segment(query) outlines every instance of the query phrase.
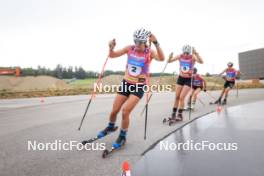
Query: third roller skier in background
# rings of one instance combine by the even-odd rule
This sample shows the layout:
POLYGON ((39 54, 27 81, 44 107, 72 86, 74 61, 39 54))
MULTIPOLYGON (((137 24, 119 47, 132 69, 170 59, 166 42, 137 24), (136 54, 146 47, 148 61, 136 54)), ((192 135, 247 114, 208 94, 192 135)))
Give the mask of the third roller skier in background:
POLYGON ((234 87, 236 78, 239 77, 240 73, 240 72, 233 68, 233 64, 234 63, 230 62, 227 64, 228 68, 227 68, 222 72, 218 75, 220 76, 224 74, 225 73, 227 74, 223 77, 225 81, 223 90, 222 91, 219 98, 213 103, 216 104, 220 104, 222 103, 224 106, 227 102, 227 99, 229 91, 234 87), (224 95, 224 99, 223 102, 221 102, 223 97, 224 95))
POLYGON ((194 109, 198 95, 202 89, 205 93, 206 91, 206 81, 196 72, 198 71, 197 68, 194 68, 193 71, 193 81, 192 90, 190 90, 190 95, 188 103, 187 110, 189 109, 194 110, 194 109))

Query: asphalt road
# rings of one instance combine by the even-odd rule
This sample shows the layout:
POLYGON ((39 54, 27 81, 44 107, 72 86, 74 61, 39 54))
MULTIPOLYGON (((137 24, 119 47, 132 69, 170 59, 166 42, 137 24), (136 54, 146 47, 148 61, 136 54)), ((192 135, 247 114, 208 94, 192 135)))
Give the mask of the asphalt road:
MULTIPOLYGON (((33 151, 28 149, 28 143, 36 141, 36 143, 51 143, 59 140, 63 143, 74 141, 81 142, 81 141, 95 136, 97 132, 105 127, 108 121, 108 115, 111 109, 114 95, 98 95, 92 103, 89 111, 85 120, 81 131, 77 130, 80 121, 89 98, 88 96, 48 97, 42 103, 40 98, 8 100, 0 100, 0 176, 14 176, 35 175, 45 176, 62 175, 66 176, 71 175, 83 176, 86 175, 111 176, 120 175, 121 171, 121 163, 126 159, 132 167, 143 157, 140 155, 154 143, 179 127, 188 121, 188 115, 186 111, 184 121, 173 126, 169 127, 162 124, 162 119, 170 115, 175 93, 160 93, 154 95, 150 103, 149 108, 148 129, 146 142, 143 138, 144 126, 144 116, 140 117, 140 113, 144 105, 144 98, 138 105, 131 115, 131 121, 128 135, 128 139, 125 148, 117 152, 108 158, 104 159, 101 158, 102 151, 98 150, 95 151, 81 150, 74 149, 69 151, 61 150, 33 151)), ((259 101, 264 99, 264 89, 254 89, 250 90, 240 90, 237 98, 236 91, 231 92, 227 106, 231 106, 259 101)), ((213 100, 206 94, 202 92, 199 97, 205 106, 198 102, 196 108, 191 117, 192 119, 210 112, 215 112, 216 106, 210 106, 209 102, 213 100)), ((117 132, 95 143, 98 144, 104 144, 109 148, 112 142, 116 139, 118 132, 117 132)), ((220 92, 210 92, 215 98, 220 92)), ((120 121, 120 114, 118 120, 117 125, 120 121)))
POLYGON ((263 110, 264 101, 259 101, 257 102, 234 106, 229 108, 223 107, 222 113, 214 112, 194 121, 181 128, 157 144, 153 149, 146 153, 133 168, 132 173, 133 176, 164 176, 205 176, 209 175, 220 176, 250 176, 263 176, 264 172, 263 164, 264 162, 264 151, 263 153, 264 144, 262 139, 264 139, 264 125, 263 120, 264 108, 263 110))

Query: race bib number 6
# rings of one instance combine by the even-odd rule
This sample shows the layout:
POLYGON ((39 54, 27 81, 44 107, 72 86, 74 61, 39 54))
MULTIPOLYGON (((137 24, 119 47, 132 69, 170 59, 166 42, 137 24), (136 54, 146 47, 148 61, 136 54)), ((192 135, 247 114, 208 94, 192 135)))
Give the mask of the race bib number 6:
POLYGON ((235 77, 235 73, 233 72, 229 72, 226 74, 227 78, 234 78, 235 77))
POLYGON ((191 65, 191 64, 187 62, 180 62, 180 70, 184 73, 188 73, 189 72, 191 68, 190 69, 191 65))

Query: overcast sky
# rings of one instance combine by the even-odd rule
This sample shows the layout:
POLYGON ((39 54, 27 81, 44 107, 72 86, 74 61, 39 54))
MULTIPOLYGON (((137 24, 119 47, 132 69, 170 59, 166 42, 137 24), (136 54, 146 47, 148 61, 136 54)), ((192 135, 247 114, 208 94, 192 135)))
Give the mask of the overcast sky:
MULTIPOLYGON (((264 47, 264 19, 264 0, 185 0, 181 1, 175 0, 96 0, 92 1, 86 0, 0 0, 0 66, 36 67, 39 65, 54 68, 57 64, 77 66, 81 66, 87 70, 99 71, 107 55, 109 39, 115 38, 117 42, 117 49, 133 43, 133 33, 135 29, 142 27, 150 30, 157 37, 167 57, 172 50, 176 55, 181 52, 182 45, 187 44, 195 46, 204 60, 205 64, 197 66, 201 73, 222 71, 228 61, 233 61, 238 68, 238 52, 264 47)), ((119 70, 124 70, 127 57, 121 57, 109 61, 106 69, 119 70)), ((164 62, 153 62, 150 72, 158 72, 162 70, 164 62)), ((178 71, 178 64, 173 63, 168 66, 167 72, 178 71)))

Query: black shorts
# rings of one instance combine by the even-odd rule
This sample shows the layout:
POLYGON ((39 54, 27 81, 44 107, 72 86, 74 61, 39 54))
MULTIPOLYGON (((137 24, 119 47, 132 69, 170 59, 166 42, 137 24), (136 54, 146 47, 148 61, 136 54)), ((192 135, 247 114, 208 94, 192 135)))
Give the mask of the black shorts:
POLYGON ((129 83, 125 80, 123 80, 120 85, 117 93, 121 95, 127 96, 127 97, 131 94, 136 96, 141 99, 143 97, 144 93, 144 86, 146 86, 141 84, 135 85, 137 84, 131 84, 129 83))
POLYGON ((177 80, 177 84, 183 86, 185 85, 191 87, 191 78, 186 78, 179 76, 177 80))
POLYGON ((202 90, 204 88, 200 86, 193 86, 192 88, 195 90, 199 88, 202 90))
POLYGON ((224 85, 224 88, 228 88, 228 87, 232 89, 234 87, 235 83, 234 81, 226 81, 224 85))

